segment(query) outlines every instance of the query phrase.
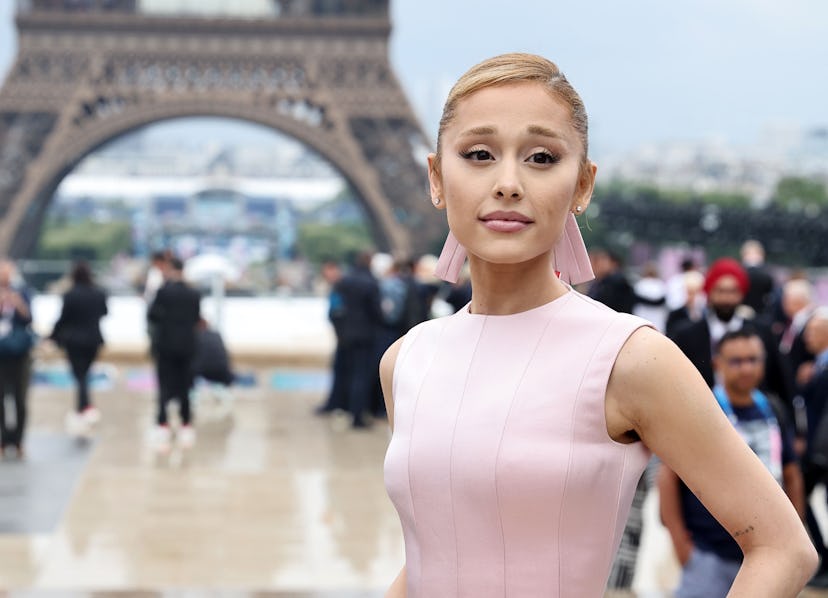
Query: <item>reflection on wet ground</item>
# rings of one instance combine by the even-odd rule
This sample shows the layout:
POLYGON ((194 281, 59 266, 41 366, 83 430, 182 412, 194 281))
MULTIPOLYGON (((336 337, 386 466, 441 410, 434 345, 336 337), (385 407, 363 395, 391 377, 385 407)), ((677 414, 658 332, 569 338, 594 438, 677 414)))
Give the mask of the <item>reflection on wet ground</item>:
MULTIPOLYGON (((247 597, 249 589, 279 590, 297 595, 373 596, 395 576, 403 560, 401 534, 396 516, 385 495, 381 467, 388 436, 383 422, 366 432, 353 432, 341 420, 312 416, 313 407, 321 400, 316 372, 306 372, 306 389, 278 390, 286 385, 266 382, 273 374, 266 372, 261 385, 234 389, 232 401, 203 391, 198 407, 198 441, 194 449, 159 455, 151 447, 148 434, 154 410, 153 391, 128 389, 126 374, 116 378, 115 384, 94 393, 104 417, 91 443, 79 443, 66 437, 62 424, 72 401, 71 390, 60 385, 35 384, 30 391, 30 421, 26 461, 5 460, 0 466, 0 506, 7 507, 0 519, 0 584, 3 588, 71 590, 127 590, 137 588, 238 588, 247 597)), ((19 591, 16 596, 40 595, 19 591)))
MULTIPOLYGON (((135 383, 150 375, 130 367, 115 367, 93 393, 104 417, 90 441, 71 440, 64 431, 64 418, 72 402, 72 390, 64 383, 38 382, 30 391, 30 421, 26 461, 5 460, 0 465, 0 585, 10 597, 125 598, 379 598, 404 561, 402 537, 397 516, 386 496, 382 479, 382 466, 388 435, 384 421, 367 431, 351 431, 346 420, 313 416, 313 408, 323 400, 327 379, 325 371, 258 369, 253 378, 259 382, 232 389, 232 399, 202 388, 197 407, 198 442, 193 449, 160 455, 151 448, 149 433, 154 412, 154 392, 151 384, 135 383)), ((651 543, 644 562, 669 572, 659 583, 669 586, 676 570, 664 553, 664 544, 651 543)), ((660 592, 646 592, 639 596, 660 596, 660 592)))

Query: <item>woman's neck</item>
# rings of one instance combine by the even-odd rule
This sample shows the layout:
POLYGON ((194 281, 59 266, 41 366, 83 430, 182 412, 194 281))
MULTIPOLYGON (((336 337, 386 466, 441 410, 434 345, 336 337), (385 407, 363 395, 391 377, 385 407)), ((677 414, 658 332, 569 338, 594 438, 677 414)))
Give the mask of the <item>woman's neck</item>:
POLYGON ((530 261, 517 264, 493 264, 470 256, 471 278, 473 291, 470 309, 473 314, 505 315, 523 312, 548 303, 568 292, 568 287, 561 282, 554 273, 548 254, 530 261))

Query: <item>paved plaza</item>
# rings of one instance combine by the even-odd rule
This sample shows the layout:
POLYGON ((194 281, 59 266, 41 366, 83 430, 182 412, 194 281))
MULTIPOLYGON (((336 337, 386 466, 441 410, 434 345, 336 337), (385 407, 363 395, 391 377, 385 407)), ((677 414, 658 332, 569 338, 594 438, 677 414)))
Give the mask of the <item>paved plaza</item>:
MULTIPOLYGON (((72 439, 64 432, 64 418, 72 403, 72 390, 59 362, 38 363, 30 397, 31 416, 25 461, 7 459, 0 463, 0 586, 12 597, 168 597, 379 598, 404 561, 400 524, 383 488, 382 465, 388 436, 384 421, 367 431, 351 431, 346 420, 313 416, 313 408, 323 399, 329 379, 323 367, 263 368, 247 370, 248 384, 233 390, 233 399, 218 397, 202 387, 197 405, 198 441, 194 449, 160 455, 152 450, 148 437, 155 405, 149 364, 105 364, 95 370, 95 394, 104 419, 89 440, 72 439)), ((665 536, 655 523, 655 504, 652 496, 646 505, 650 524, 636 582, 639 597, 668 596, 658 588, 670 586, 677 571, 665 536)))

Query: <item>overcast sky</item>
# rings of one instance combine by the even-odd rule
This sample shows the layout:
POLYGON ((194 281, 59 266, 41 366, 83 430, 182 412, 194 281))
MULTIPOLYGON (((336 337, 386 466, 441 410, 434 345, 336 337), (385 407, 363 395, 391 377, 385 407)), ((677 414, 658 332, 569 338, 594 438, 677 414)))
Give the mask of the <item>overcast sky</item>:
MULTIPOLYGON (((719 137, 735 143, 755 143, 766 126, 801 127, 828 126, 828 0, 594 0, 586 3, 552 0, 392 0, 393 32, 390 58, 428 134, 434 139, 441 105, 450 84, 471 65, 489 56, 508 51, 528 51, 542 54, 557 63, 584 98, 591 120, 591 143, 596 152, 619 151, 653 141, 719 137)), ((14 52, 12 0, 0 0, 0 76, 4 76, 14 52)))

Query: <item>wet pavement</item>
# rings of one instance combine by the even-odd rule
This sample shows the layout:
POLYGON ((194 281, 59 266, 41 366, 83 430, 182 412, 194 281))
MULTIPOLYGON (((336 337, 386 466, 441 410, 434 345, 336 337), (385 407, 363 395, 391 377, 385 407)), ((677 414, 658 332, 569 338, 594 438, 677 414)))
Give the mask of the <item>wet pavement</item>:
MULTIPOLYGON (((313 416, 313 408, 323 401, 329 380, 325 369, 256 367, 230 396, 202 386, 196 408, 198 441, 193 449, 159 453, 152 445, 150 433, 155 406, 152 374, 147 364, 105 365, 98 368, 93 395, 104 417, 89 439, 73 439, 64 431, 64 419, 73 402, 72 389, 57 363, 39 363, 29 399, 30 419, 25 461, 8 458, 0 462, 0 586, 13 598, 67 597, 170 598, 212 596, 224 598, 379 598, 404 561, 400 524, 382 485, 382 464, 388 436, 384 420, 365 432, 351 430, 345 418, 313 416)), ((666 536, 656 521, 654 496, 647 502, 648 524, 636 585, 640 597, 667 596, 677 571, 666 536)))

